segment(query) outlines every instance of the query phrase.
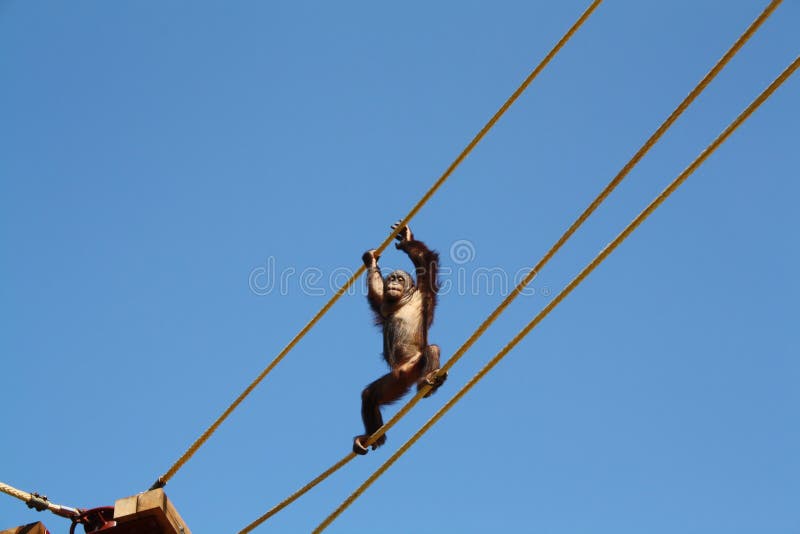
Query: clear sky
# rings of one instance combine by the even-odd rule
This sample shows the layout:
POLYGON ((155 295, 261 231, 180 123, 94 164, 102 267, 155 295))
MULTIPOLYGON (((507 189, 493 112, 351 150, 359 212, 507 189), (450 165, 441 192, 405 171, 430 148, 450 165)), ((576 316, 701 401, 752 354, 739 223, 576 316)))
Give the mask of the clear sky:
MULTIPOLYGON (((367 249, 377 246, 590 2, 582 1, 314 2, 2 1, 0 5, 0 351, 2 355, 0 480, 75 507, 98 507, 147 489, 323 305, 367 249)), ((330 532, 795 533, 800 530, 800 335, 799 320, 800 78, 786 83, 660 210, 330 528, 330 532)), ((411 224, 417 236, 441 252, 446 288, 430 338, 449 357, 503 297, 503 284, 533 265, 768 3, 739 0, 606 1, 411 224)), ((386 371, 360 280, 171 481, 166 490, 195 534, 236 532, 348 452, 353 436, 361 432, 360 390, 386 371)), ((356 460, 257 531, 304 532, 311 530, 421 425, 717 135, 800 52, 800 3, 787 1, 567 246, 453 370, 448 383, 391 431, 385 447, 356 460)), ((31 511, 15 499, 0 494, 0 529, 42 519, 54 533, 67 533, 68 521, 31 511)), ((381 258, 384 267, 411 267, 393 247, 381 258)))

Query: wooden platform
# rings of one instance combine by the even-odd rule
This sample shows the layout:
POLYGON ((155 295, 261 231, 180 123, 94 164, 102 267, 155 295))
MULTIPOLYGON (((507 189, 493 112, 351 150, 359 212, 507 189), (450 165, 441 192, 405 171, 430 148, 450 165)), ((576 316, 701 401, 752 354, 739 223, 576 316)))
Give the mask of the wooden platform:
POLYGON ((118 500, 116 500, 114 508, 114 518, 117 523, 116 528, 109 530, 109 534, 192 534, 189 529, 165 494, 162 488, 118 500))
MULTIPOLYGON (((116 526, 102 531, 109 534, 191 534, 190 530, 185 523, 162 489, 158 489, 117 500, 114 506, 114 519, 116 526)), ((51 534, 41 522, 31 524, 0 531, 0 534, 51 534)), ((78 527, 78 532, 83 532, 83 527, 78 527)))

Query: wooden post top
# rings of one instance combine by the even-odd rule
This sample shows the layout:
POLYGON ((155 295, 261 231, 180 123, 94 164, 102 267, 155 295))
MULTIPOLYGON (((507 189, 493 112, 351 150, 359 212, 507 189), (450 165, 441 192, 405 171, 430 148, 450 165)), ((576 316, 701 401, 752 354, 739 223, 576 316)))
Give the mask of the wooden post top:
POLYGON ((115 534, 137 534, 141 533, 154 534, 192 534, 162 489, 156 489, 129 497, 117 500, 114 507, 114 518, 118 526, 109 532, 115 534))

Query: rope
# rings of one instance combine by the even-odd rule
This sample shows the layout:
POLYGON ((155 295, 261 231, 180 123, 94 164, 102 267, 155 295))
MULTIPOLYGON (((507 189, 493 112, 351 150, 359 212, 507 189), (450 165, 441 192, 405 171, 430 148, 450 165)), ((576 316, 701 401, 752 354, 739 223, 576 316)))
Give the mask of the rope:
POLYGON ((30 493, 20 490, 0 481, 0 492, 4 493, 25 502, 29 508, 34 508, 38 511, 48 510, 55 514, 67 518, 77 517, 80 513, 79 509, 52 503, 48 500, 46 496, 42 496, 37 493, 30 493))
POLYGON ((307 484, 276 505, 267 512, 241 530, 238 534, 245 534, 250 532, 278 513, 296 500, 301 496, 312 489, 321 482, 337 471, 356 457, 355 453, 351 452, 307 484))
POLYGON ((798 56, 724 131, 655 199, 611 242, 538 314, 460 390, 349 497, 312 532, 316 534, 324 530, 381 475, 446 413, 479 381, 504 357, 598 266, 646 219, 737 129, 780 85, 800 67, 800 56, 798 56))
MULTIPOLYGON (((378 255, 385 250, 399 232, 420 210, 454 171, 527 88, 602 1, 595 0, 571 29, 556 45, 499 109, 433 185, 400 222, 395 229, 380 245, 375 251, 378 255)), ((198 438, 167 472, 158 478, 151 488, 163 487, 174 475, 196 452, 210 437, 225 420, 311 329, 330 309, 347 290, 365 271, 363 264, 318 312, 234 401, 212 425, 198 438)))
MULTIPOLYGON (((778 6, 782 0, 773 0, 685 98, 634 155, 631 159, 572 224, 534 267, 500 304, 481 324, 440 370, 439 375, 447 372, 472 346, 485 332, 567 241, 613 191, 680 116, 736 54, 778 6)), ((265 514, 242 530, 240 534, 249 532, 293 502, 354 458, 356 454, 350 453, 319 476, 276 505, 265 514)), ((368 447, 389 430, 413 408, 431 389, 429 385, 424 385, 403 407, 367 440, 365 447, 368 447)), ((567 35, 571 34, 588 15, 585 13, 567 35)), ((594 4, 587 11, 594 9, 594 4)))

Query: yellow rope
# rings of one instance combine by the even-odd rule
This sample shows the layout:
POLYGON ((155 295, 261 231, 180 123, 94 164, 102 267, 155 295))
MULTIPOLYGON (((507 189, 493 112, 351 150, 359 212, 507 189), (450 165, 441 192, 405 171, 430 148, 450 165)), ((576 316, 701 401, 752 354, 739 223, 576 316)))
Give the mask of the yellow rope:
MULTIPOLYGON (((377 248, 376 253, 380 254, 389 245, 400 230, 415 216, 453 172, 526 89, 600 3, 603 0, 594 0, 579 20, 523 82, 486 124, 433 185, 401 221, 396 229, 377 248)), ((273 369, 329 310, 347 290, 363 273, 365 269, 362 264, 348 280, 259 375, 251 383, 207 430, 200 436, 166 473, 159 477, 152 488, 164 486, 174 475, 198 450, 227 418, 273 369)))
MULTIPOLYGON (((780 4, 782 0, 773 0, 730 48, 633 156, 614 178, 572 224, 535 266, 461 346, 441 369, 440 373, 445 373, 460 359, 485 332, 488 328, 532 280, 575 232, 613 191, 696 98, 710 83, 780 4)), ((350 453, 319 476, 295 492, 245 528, 240 534, 249 532, 309 491, 319 483, 354 458, 354 454, 350 453)), ((425 385, 391 418, 368 439, 365 447, 369 446, 390 429, 412 409, 430 390, 430 386, 425 385)), ((594 4, 567 34, 571 34, 593 9, 594 4)))
POLYGON ((250 532, 259 526, 310 490, 356 457, 355 453, 351 452, 344 457, 310 482, 276 505, 267 512, 241 530, 238 534, 245 534, 250 532))
POLYGON ((324 530, 379 477, 447 412, 534 328, 576 287, 599 265, 693 173, 743 122, 790 76, 800 67, 800 56, 798 56, 767 89, 763 92, 656 198, 611 242, 587 266, 500 351, 475 376, 405 443, 349 497, 312 532, 316 534, 324 530))
POLYGON ((45 497, 20 490, 0 481, 0 492, 16 498, 23 501, 27 504, 36 502, 37 506, 30 506, 40 510, 46 509, 59 516, 69 518, 79 515, 79 510, 71 507, 52 503, 45 497))

